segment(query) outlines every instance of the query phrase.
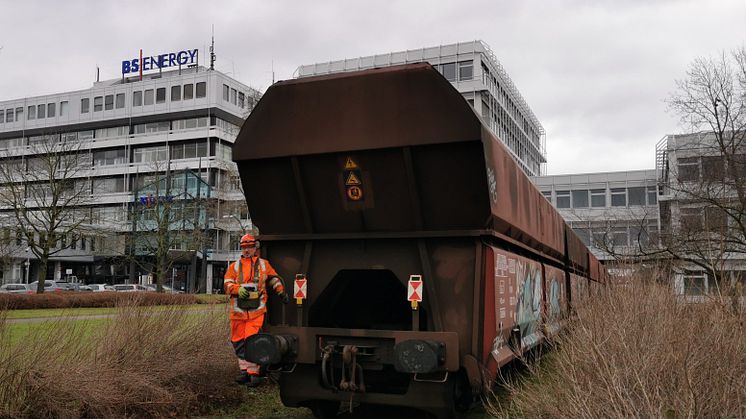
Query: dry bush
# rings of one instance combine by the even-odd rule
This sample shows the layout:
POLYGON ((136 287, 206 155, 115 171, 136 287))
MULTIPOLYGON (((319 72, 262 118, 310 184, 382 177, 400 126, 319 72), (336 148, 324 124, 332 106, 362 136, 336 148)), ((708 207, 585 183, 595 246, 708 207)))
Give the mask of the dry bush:
POLYGON ((38 328, 14 342, 9 342, 7 325, 0 318, 0 417, 53 417, 66 418, 89 417, 154 417, 190 415, 212 404, 240 399, 240 389, 231 383, 237 369, 229 339, 226 315, 224 307, 213 306, 211 311, 190 312, 174 307, 155 313, 141 306, 138 301, 130 301, 118 309, 116 315, 102 326, 93 330, 79 321, 56 320, 50 327, 38 328))
POLYGON ((169 294, 153 292, 104 292, 96 293, 62 292, 60 293, 26 294, 0 294, 0 307, 8 309, 36 309, 59 308, 104 307, 112 307, 129 304, 133 301, 142 306, 157 305, 178 305, 197 304, 205 301, 192 294, 169 294))
POLYGON ((509 385, 509 403, 489 409, 494 416, 589 418, 663 417, 672 418, 697 417, 746 417, 746 317, 743 310, 735 310, 734 306, 713 300, 703 303, 691 304, 678 299, 669 287, 638 279, 623 285, 612 286, 578 309, 565 334, 558 339, 555 351, 521 383, 509 385))

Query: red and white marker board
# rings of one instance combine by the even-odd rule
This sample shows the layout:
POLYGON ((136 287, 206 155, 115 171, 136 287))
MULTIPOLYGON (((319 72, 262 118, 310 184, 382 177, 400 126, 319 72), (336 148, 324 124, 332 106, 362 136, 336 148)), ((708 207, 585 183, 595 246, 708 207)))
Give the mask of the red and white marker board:
POLYGON ((423 298, 423 283, 421 275, 411 275, 408 284, 408 301, 413 301, 422 302, 423 298))
POLYGON ((294 284, 294 298, 299 299, 307 299, 307 279, 304 277, 296 277, 294 284))

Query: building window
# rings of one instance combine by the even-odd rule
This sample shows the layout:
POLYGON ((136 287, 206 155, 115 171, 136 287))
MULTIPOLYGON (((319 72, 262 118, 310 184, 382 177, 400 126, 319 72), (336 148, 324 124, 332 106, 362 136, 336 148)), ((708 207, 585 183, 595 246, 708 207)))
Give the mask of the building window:
POLYGON ((38 105, 37 108, 37 115, 38 119, 42 119, 46 117, 46 105, 38 105))
POLYGON ((90 109, 90 99, 88 98, 82 98, 81 101, 81 113, 89 113, 90 109))
POLYGON ((606 206, 606 189, 594 189, 590 191, 591 195, 591 206, 595 208, 604 207, 606 206))
POLYGON ((4 111, 0 110, 0 123, 4 123, 4 111))
POLYGON ((238 105, 240 108, 244 108, 245 106, 245 96, 243 92, 239 92, 238 95, 238 105))
POLYGON ((629 199, 628 206, 644 206, 646 203, 646 187, 629 187, 628 190, 628 201, 629 199))
POLYGON ((161 122, 156 122, 152 123, 140 124, 134 126, 134 134, 152 133, 159 132, 165 132, 170 130, 170 121, 163 121, 161 122))
POLYGON ((571 206, 570 195, 570 191, 556 191, 556 198, 557 208, 570 208, 571 206))
POLYGON ((142 101, 142 91, 134 91, 133 94, 133 106, 142 106, 143 102, 142 101))
POLYGON ((126 164, 126 156, 124 148, 118 149, 101 151, 97 151, 93 153, 94 166, 105 166, 121 164, 126 164))
POLYGON ((6 112, 6 122, 13 122, 14 118, 14 110, 12 109, 7 109, 6 112))
POLYGON ((647 189, 647 204, 652 206, 653 205, 657 205, 657 187, 655 186, 648 186, 647 189))
POLYGON ((153 89, 148 89, 144 91, 144 105, 152 105, 154 102, 154 93, 153 89))
POLYGON ((449 81, 456 81, 456 63, 446 63, 440 65, 440 70, 444 77, 449 81))
POLYGON ((204 140, 196 143, 185 143, 173 145, 171 147, 171 159, 184 159, 202 157, 207 157, 207 144, 204 140))
POLYGON ((49 117, 50 118, 55 116, 56 110, 56 104, 54 103, 49 103, 47 106, 47 117, 49 117))
POLYGON ((112 95, 106 95, 105 98, 105 110, 112 110, 114 107, 114 96, 112 95))
POLYGON ((164 103, 166 99, 166 89, 164 88, 158 88, 156 91, 156 103, 164 103))
POLYGON ((183 99, 186 100, 193 99, 193 84, 187 84, 183 86, 183 99))
POLYGON ((16 121, 21 121, 23 118, 23 113, 24 109, 21 107, 17 108, 16 107, 15 113, 16 111, 15 119, 16 117, 16 121))
POLYGON ((230 102, 234 105, 238 104, 237 103, 237 90, 235 89, 231 89, 230 102))
POLYGON ((687 295, 705 295, 705 277, 704 273, 692 274, 694 273, 690 273, 683 276, 684 286, 684 293, 687 295))
POLYGON ((586 246, 590 246, 590 229, 586 227, 573 227, 574 232, 577 234, 580 239, 586 246))
POLYGON ((196 98, 202 98, 206 97, 206 82, 200 82, 196 83, 196 98))
POLYGON ((542 194, 551 204, 552 200, 552 192, 550 191, 541 191, 542 194))
POLYGON ((588 190, 572 190, 572 204, 573 208, 586 208, 589 206, 588 197, 588 190))
POLYGON ((612 242, 614 246, 628 246, 628 232, 626 226, 617 226, 612 228, 612 242))
POLYGON ((611 188, 611 206, 616 207, 623 207, 627 205, 626 196, 626 188, 611 188))
POLYGON ((27 116, 28 120, 32 120, 36 119, 36 106, 34 105, 30 106, 28 106, 28 114, 27 116))
POLYGON ((722 156, 702 156, 702 169, 703 179, 707 181, 722 182, 725 178, 725 162, 722 156))
POLYGON ((223 87, 223 100, 227 102, 229 99, 230 90, 229 86, 224 84, 223 87))
POLYGON ((150 162, 167 161, 168 148, 164 145, 162 146, 157 146, 145 147, 139 148, 134 150, 133 161, 135 163, 143 163, 150 162))
POLYGON ((702 231, 702 209, 697 207, 695 208, 680 208, 680 223, 683 228, 690 231, 702 231))
POLYGON ((68 101, 61 101, 60 104, 59 112, 59 116, 67 116, 68 112, 68 101))
POLYGON ((682 158, 678 159, 678 179, 680 182, 695 181, 699 179, 699 157, 692 157, 690 158, 682 158))
POLYGON ((103 110, 103 97, 101 96, 96 96, 98 97, 94 97, 94 112, 99 112, 103 110))
POLYGON ((93 179, 93 193, 95 194, 118 193, 125 192, 124 181, 124 177, 116 177, 114 178, 99 178, 93 179))
POLYGON ((119 93, 117 94, 116 95, 116 109, 121 109, 125 107, 125 94, 123 93, 119 93))
POLYGON ((463 61, 459 62, 459 81, 472 80, 473 76, 473 61, 463 61))
POLYGON ((171 101, 180 101, 181 99, 181 87, 180 85, 176 85, 171 87, 171 101))

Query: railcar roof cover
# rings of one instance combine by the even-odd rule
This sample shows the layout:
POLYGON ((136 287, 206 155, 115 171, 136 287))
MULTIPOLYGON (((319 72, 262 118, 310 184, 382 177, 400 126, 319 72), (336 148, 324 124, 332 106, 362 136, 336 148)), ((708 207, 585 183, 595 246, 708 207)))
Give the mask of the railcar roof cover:
POLYGON ((430 65, 423 63, 354 72, 281 81, 270 87, 244 124, 236 141, 233 154, 235 161, 301 155, 480 140, 482 136, 480 120, 458 91, 430 65))

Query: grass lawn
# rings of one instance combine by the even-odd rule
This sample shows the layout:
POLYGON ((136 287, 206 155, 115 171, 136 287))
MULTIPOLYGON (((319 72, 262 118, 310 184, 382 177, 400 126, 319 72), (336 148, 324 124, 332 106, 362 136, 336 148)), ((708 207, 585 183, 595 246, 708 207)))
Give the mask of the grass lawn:
MULTIPOLYGON (((75 308, 53 309, 28 309, 10 310, 6 311, 7 319, 29 319, 36 318, 59 317, 85 316, 92 315, 104 315, 116 313, 117 308, 113 307, 107 307, 103 308, 75 308)), ((211 305, 205 304, 192 304, 194 305, 180 306, 185 310, 192 310, 209 309, 211 305)), ((174 306, 152 306, 153 311, 164 310, 174 306)))

